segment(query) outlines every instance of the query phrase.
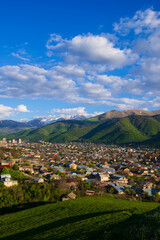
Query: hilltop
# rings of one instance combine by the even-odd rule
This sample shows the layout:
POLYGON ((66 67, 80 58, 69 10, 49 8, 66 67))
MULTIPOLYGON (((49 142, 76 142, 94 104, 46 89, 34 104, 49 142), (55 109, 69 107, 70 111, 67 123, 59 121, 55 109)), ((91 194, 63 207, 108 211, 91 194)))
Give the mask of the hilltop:
POLYGON ((90 118, 91 121, 103 121, 108 119, 121 118, 122 118, 135 115, 142 116, 153 116, 158 115, 160 114, 160 110, 152 111, 148 111, 136 109, 132 109, 134 110, 125 110, 121 111, 113 110, 97 116, 90 118))

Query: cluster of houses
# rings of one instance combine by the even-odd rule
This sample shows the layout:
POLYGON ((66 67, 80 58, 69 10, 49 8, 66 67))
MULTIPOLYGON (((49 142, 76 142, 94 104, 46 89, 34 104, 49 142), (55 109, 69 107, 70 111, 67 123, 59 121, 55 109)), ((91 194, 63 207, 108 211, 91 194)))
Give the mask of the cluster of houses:
MULTIPOLYGON (((47 182, 53 179, 56 181, 60 181, 61 179, 65 179, 67 184, 71 189, 75 190, 79 179, 89 183, 95 183, 98 188, 104 187, 107 189, 112 188, 116 193, 123 194, 125 193, 126 188, 133 190, 138 194, 142 194, 146 193, 153 197, 154 192, 160 193, 160 150, 155 148, 139 147, 135 149, 135 148, 113 146, 108 146, 101 144, 100 145, 85 143, 60 143, 54 144, 41 141, 38 143, 22 143, 17 147, 22 150, 18 159, 11 159, 10 162, 6 162, 6 167, 11 167, 15 164, 17 164, 20 171, 29 176, 31 181, 35 181, 40 183, 47 182)), ((10 182, 13 181, 9 178, 1 177, 1 182, 2 180, 7 187, 6 181, 10 182)), ((2 161, 0 166, 3 166, 2 161)), ((93 194, 92 192, 87 194, 93 194)))

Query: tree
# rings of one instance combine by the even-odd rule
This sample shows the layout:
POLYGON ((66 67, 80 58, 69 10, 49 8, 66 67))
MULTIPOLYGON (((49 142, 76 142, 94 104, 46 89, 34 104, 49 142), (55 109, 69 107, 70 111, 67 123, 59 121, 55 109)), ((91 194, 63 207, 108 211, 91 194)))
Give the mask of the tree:
POLYGON ((65 179, 61 179, 57 181, 56 182, 56 187, 64 190, 69 189, 69 186, 68 188, 67 183, 65 179))
POLYGON ((14 167, 13 165, 12 169, 17 171, 18 169, 19 171, 19 167, 18 164, 14 164, 14 167))
POLYGON ((108 189, 108 193, 109 193, 113 194, 114 192, 114 188, 112 187, 108 189))
POLYGON ((153 195, 153 200, 156 202, 160 202, 160 194, 159 196, 158 192, 154 192, 153 195))
POLYGON ((5 167, 4 167, 1 173, 2 174, 9 174, 10 172, 9 168, 5 167))

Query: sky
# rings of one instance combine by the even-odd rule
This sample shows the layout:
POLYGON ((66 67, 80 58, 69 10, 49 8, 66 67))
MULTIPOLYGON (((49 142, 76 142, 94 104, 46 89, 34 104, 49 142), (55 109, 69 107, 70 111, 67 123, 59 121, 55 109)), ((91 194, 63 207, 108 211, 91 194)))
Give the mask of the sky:
POLYGON ((0 4, 0 119, 10 119, 22 121, 40 117, 55 118, 82 115, 89 117, 113 110, 141 109, 148 110, 156 110, 160 109, 160 0, 136 0, 132 1, 120 0, 34 0, 4 0, 0 4))

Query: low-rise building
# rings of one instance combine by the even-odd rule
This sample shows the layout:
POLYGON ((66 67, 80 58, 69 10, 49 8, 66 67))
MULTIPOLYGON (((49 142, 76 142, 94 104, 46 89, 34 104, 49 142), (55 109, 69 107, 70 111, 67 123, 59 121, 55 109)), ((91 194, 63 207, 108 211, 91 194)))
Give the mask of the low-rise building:
POLYGON ((15 185, 18 185, 18 181, 16 180, 11 180, 11 175, 9 174, 2 174, 0 177, 1 178, 0 182, 1 180, 2 184, 3 182, 6 187, 11 187, 15 185))
POLYGON ((75 194, 72 192, 68 194, 62 198, 62 202, 63 201, 74 199, 76 198, 76 194, 75 194))

